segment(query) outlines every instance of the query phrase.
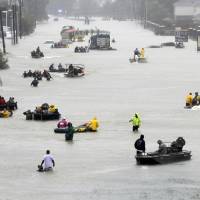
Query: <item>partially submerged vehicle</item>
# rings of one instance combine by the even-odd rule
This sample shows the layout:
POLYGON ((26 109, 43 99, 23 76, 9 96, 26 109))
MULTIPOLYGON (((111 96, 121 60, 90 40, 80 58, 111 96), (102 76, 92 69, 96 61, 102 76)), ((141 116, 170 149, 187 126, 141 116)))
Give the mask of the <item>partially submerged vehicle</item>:
POLYGON ((191 151, 185 150, 183 150, 183 146, 185 145, 185 141, 182 137, 178 137, 176 141, 172 142, 168 148, 165 144, 165 146, 164 152, 159 150, 154 152, 144 153, 138 153, 135 157, 138 164, 144 165, 163 164, 171 163, 176 162, 190 160, 192 155, 191 156, 191 151))
POLYGON ((100 31, 98 32, 97 33, 97 34, 91 36, 90 41, 89 49, 94 50, 115 50, 117 49, 113 49, 110 44, 111 43, 110 40, 110 33, 105 31, 100 31))

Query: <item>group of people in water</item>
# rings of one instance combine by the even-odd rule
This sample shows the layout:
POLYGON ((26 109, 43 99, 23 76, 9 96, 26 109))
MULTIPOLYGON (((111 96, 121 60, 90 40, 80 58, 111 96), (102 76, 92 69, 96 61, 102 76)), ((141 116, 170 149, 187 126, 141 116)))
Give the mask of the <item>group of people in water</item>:
MULTIPOLYGON (((53 157, 50 153, 50 150, 46 150, 46 154, 44 156, 40 165, 38 165, 38 170, 39 172, 43 172, 52 171, 55 166, 55 161, 53 157)), ((73 140, 73 136, 76 131, 77 131, 77 127, 76 129, 71 122, 66 120, 66 118, 64 118, 58 122, 57 127, 61 129, 66 129, 65 134, 65 139, 66 141, 70 141, 73 140)), ((96 132, 99 126, 99 122, 95 116, 94 118, 89 121, 89 122, 84 124, 84 125, 87 129, 87 131, 96 132)))
POLYGON ((99 126, 99 122, 95 116, 93 119, 92 119, 88 122, 82 125, 75 128, 71 122, 66 120, 66 118, 64 118, 60 121, 58 122, 57 127, 58 129, 65 130, 65 140, 73 140, 73 134, 76 132, 96 132, 98 130, 99 126))
POLYGON ((46 78, 47 81, 49 81, 53 78, 52 77, 48 71, 46 70, 42 71, 44 72, 37 70, 36 69, 33 73, 30 69, 28 72, 24 71, 23 76, 25 78, 29 77, 33 77, 34 78, 32 82, 31 81, 31 86, 36 87, 38 86, 39 82, 40 81, 44 78, 46 78))
POLYGON ((191 92, 186 96, 186 100, 185 98, 186 102, 186 107, 190 108, 194 106, 199 106, 200 104, 200 96, 197 91, 196 93, 195 91, 194 97, 191 92))

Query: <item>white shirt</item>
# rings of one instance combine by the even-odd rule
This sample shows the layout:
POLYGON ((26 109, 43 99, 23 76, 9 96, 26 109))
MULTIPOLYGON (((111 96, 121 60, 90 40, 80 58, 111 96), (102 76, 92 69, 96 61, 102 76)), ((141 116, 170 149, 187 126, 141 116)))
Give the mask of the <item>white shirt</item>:
POLYGON ((43 159, 44 161, 44 169, 53 168, 53 161, 51 160, 54 160, 52 156, 53 155, 47 154, 46 154, 43 159))

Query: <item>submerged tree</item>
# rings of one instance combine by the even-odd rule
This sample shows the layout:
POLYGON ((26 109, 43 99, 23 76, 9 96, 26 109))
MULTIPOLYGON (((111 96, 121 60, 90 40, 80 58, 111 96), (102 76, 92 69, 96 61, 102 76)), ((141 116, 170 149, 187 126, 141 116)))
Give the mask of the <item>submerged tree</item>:
POLYGON ((0 69, 7 69, 9 67, 7 63, 8 61, 5 57, 1 49, 0 50, 0 69))

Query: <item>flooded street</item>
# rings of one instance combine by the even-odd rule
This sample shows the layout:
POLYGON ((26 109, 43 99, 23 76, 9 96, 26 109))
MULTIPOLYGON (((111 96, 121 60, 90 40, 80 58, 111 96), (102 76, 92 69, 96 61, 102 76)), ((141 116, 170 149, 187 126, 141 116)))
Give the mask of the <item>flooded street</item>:
POLYGON ((0 76, 3 81, 3 85, 0 89, 0 95, 7 97, 14 96, 18 102, 19 109, 15 112, 12 118, 0 120, 0 200, 66 200, 93 199, 104 200, 183 200, 200 199, 200 178, 199 174, 200 158, 200 150, 199 146, 200 134, 199 111, 185 110, 184 107, 186 93, 199 91, 200 55, 196 51, 196 42, 189 41, 184 49, 177 49, 173 47, 167 47, 159 49, 146 48, 147 46, 160 44, 163 42, 174 41, 174 37, 167 37, 155 36, 152 32, 145 30, 133 21, 102 21, 98 18, 88 26, 81 21, 76 21, 60 18, 57 23, 50 19, 48 23, 39 24, 35 33, 22 39, 17 46, 11 46, 10 41, 6 40, 10 69, 5 71, 0 71, 0 76), (83 43, 75 43, 67 49, 51 49, 49 45, 43 43, 48 40, 59 41, 61 28, 65 25, 73 25, 77 28, 82 29, 97 28, 110 31, 112 36, 117 41, 113 46, 118 51, 91 51, 86 54, 75 54, 73 47, 87 45, 87 41, 83 43), (172 141, 181 135, 186 141, 185 149, 192 150, 192 160, 188 161, 166 165, 148 166, 136 165, 134 143, 141 133, 145 135, 147 151, 152 151, 158 148, 157 140, 172 141), (56 104, 63 117, 67 118, 76 126, 82 124, 96 116, 100 122, 100 128, 98 133, 91 133, 75 134, 72 144, 65 142, 64 135, 56 135, 53 131, 56 126, 56 121, 44 122, 26 121, 23 112, 29 109, 33 109, 45 102, 52 104, 56 104), (40 70, 47 69, 51 63, 59 64, 64 63, 84 64, 86 76, 75 79, 68 79, 59 74, 52 74, 53 80, 49 82, 45 80, 39 83, 39 88, 30 87, 31 79, 25 79, 21 76, 25 70, 40 70), (51 173, 36 173, 37 168, 46 149, 50 149, 55 159, 56 165, 55 170, 51 173), (148 60, 148 64, 132 64, 128 62, 136 47, 140 48, 144 47, 148 60), (135 112, 141 113, 142 125, 139 133, 134 134, 129 120, 135 112), (39 59, 31 59, 30 52, 38 46, 44 52, 45 58, 39 59))

